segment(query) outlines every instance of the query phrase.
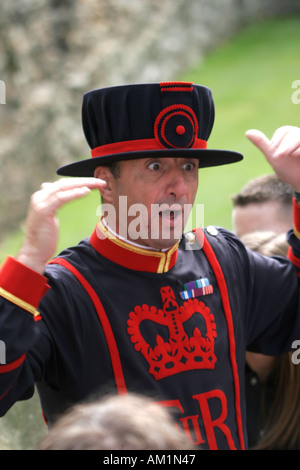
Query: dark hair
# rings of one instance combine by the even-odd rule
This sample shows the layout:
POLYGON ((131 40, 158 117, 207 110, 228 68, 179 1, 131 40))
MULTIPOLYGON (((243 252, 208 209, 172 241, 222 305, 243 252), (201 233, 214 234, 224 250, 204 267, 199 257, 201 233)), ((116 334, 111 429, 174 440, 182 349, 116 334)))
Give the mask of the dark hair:
POLYGON ((114 177, 115 179, 119 178, 120 174, 120 166, 118 161, 116 161, 107 165, 107 166, 114 177))

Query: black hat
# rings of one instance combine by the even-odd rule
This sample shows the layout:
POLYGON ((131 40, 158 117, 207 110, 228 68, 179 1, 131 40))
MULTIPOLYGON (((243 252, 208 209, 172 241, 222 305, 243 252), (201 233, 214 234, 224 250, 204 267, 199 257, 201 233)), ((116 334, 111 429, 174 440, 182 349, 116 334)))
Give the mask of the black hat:
POLYGON ((57 170, 57 174, 69 176, 93 176, 96 166, 106 165, 116 161, 152 157, 189 157, 199 159, 199 168, 221 165, 239 161, 244 157, 239 153, 225 150, 207 149, 207 142, 213 126, 214 118, 214 104, 210 88, 186 82, 163 82, 161 83, 126 85, 94 90, 86 93, 83 98, 82 113, 82 120, 84 133, 91 150, 92 158, 87 159, 63 166, 57 170))

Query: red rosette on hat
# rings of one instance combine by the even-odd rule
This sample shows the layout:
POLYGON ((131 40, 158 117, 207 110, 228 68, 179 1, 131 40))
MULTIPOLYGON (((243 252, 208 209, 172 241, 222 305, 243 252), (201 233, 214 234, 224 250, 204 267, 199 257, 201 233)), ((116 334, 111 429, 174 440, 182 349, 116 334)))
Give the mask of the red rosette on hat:
POLYGON ((170 106, 162 110, 157 117, 154 126, 154 131, 155 139, 162 148, 189 148, 193 147, 196 138, 198 134, 198 123, 196 115, 190 107, 182 104, 170 106))

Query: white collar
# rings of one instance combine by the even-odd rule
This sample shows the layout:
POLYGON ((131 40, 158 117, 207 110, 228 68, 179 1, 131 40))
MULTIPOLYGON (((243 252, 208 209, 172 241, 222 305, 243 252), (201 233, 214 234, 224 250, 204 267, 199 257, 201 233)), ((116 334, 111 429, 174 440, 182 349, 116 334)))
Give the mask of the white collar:
POLYGON ((116 233, 116 232, 109 227, 105 219, 103 218, 102 217, 102 222, 105 227, 112 235, 121 240, 129 244, 138 248, 147 250, 151 251, 164 252, 168 251, 170 248, 160 249, 158 249, 139 244, 125 238, 116 233))

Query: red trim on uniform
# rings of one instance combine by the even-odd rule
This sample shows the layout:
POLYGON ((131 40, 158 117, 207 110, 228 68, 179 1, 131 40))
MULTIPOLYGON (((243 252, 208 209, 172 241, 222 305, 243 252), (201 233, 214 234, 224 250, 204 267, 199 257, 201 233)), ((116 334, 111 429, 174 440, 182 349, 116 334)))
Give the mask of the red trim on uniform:
MULTIPOLYGON (((125 141, 108 144, 97 147, 91 150, 91 154, 92 158, 109 155, 131 152, 153 151, 165 149, 158 144, 157 140, 153 138, 154 139, 146 139, 125 141)), ((194 143, 191 148, 196 149, 207 149, 207 142, 201 139, 196 138, 194 143)))
POLYGON ((182 405, 178 399, 173 399, 175 400, 168 400, 158 401, 157 403, 161 406, 172 408, 177 408, 182 412, 180 413, 184 413, 184 409, 183 409, 182 405))
POLYGON ((289 260, 293 263, 296 268, 300 269, 300 259, 294 255, 291 245, 288 249, 288 251, 287 256, 289 260))
POLYGON ((0 400, 2 400, 7 394, 11 389, 12 388, 12 384, 0 397, 0 400))
POLYGON ((241 413, 240 392, 238 370, 236 360, 236 353, 234 331, 232 316, 228 292, 226 282, 220 265, 213 250, 205 236, 204 237, 202 230, 199 234, 200 229, 196 229, 196 233, 199 237, 200 235, 201 243, 203 239, 203 250, 214 272, 218 285, 221 297, 228 329, 229 343, 229 350, 232 369, 234 382, 235 398, 235 407, 238 433, 241 449, 245 449, 241 413))
POLYGON ((125 381, 118 349, 107 315, 99 298, 95 291, 81 273, 70 263, 64 259, 60 258, 55 258, 48 263, 51 264, 57 264, 61 265, 70 271, 77 279, 87 292, 93 303, 105 335, 111 359, 112 367, 118 392, 121 394, 127 392, 125 381))
POLYGON ((26 356, 25 352, 24 354, 14 361, 8 364, 0 365, 0 373, 6 373, 16 369, 24 362, 26 356))
POLYGON ((298 233, 299 235, 300 231, 300 205, 297 203, 295 198, 293 198, 293 223, 294 227, 298 233))
POLYGON ((160 83, 161 91, 163 92, 167 91, 174 92, 180 91, 185 92, 192 92, 193 90, 193 84, 192 82, 172 81, 170 82, 162 82, 160 83))
POLYGON ((0 287, 1 287, 8 292, 36 308, 37 308, 42 297, 43 297, 50 287, 47 283, 47 278, 19 262, 19 261, 9 255, 4 261, 0 271, 0 287))
POLYGON ((165 267, 165 264, 168 263, 167 270, 171 269, 175 265, 177 258, 177 248, 168 258, 168 252, 158 252, 150 250, 145 250, 141 248, 136 248, 132 245, 121 241, 117 238, 115 240, 109 238, 97 227, 96 227, 90 238, 90 243, 97 252, 114 263, 133 270, 138 271, 157 273, 162 263, 165 267), (162 261, 164 257, 165 261, 162 261))
POLYGON ((44 422, 48 427, 48 421, 45 415, 43 410, 41 411, 43 422, 44 420, 44 422))

